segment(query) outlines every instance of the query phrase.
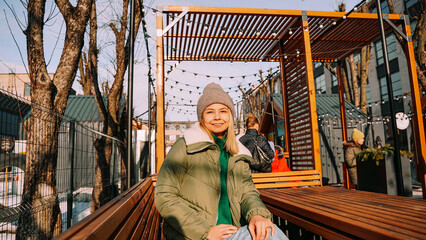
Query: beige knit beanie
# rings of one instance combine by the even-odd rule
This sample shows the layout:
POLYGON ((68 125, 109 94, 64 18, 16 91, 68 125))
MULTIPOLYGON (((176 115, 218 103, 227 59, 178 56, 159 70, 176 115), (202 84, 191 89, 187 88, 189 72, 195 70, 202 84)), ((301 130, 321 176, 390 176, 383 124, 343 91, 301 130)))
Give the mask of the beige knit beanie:
POLYGON ((364 138, 364 134, 362 132, 355 128, 353 131, 352 135, 352 139, 353 141, 357 141, 362 139, 364 138))
POLYGON ((198 120, 201 121, 202 114, 206 107, 210 105, 215 103, 219 103, 223 104, 229 108, 232 114, 232 116, 235 116, 235 111, 233 102, 230 96, 223 90, 221 86, 215 83, 209 83, 204 89, 203 93, 199 99, 197 105, 197 112, 198 120))

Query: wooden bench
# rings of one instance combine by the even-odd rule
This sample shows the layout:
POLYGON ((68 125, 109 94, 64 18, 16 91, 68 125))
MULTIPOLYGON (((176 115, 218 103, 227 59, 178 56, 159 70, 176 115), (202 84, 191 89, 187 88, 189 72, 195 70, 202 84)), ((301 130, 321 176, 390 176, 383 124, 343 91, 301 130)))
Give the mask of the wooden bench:
POLYGON ((274 188, 302 187, 303 186, 322 186, 321 180, 321 176, 319 172, 315 170, 305 170, 303 171, 280 172, 274 173, 252 173, 253 182, 254 182, 257 189, 274 188))
POLYGON ((57 239, 161 239, 160 222, 160 216, 154 205, 154 186, 152 178, 149 177, 136 184, 127 191, 109 202, 81 221, 62 233, 57 239))
POLYGON ((426 200, 390 195, 332 187, 311 187, 293 189, 289 188, 260 190, 261 198, 273 215, 280 218, 280 223, 275 223, 284 230, 290 239, 313 239, 312 234, 328 239, 426 239, 426 200), (287 222, 300 228, 294 232, 287 222))

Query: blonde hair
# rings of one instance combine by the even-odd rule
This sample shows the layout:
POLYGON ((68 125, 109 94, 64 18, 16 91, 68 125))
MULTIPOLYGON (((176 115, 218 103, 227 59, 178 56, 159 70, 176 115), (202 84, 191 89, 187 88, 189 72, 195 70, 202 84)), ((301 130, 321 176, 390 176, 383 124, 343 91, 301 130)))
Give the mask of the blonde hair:
POLYGON ((255 124, 259 124, 259 121, 255 115, 251 113, 250 112, 247 116, 246 120, 245 121, 245 127, 246 129, 251 128, 255 126, 255 124))
MULTIPOLYGON (((228 153, 232 156, 237 154, 239 151, 238 145, 235 134, 234 129, 234 124, 233 117, 231 113, 231 111, 229 111, 230 116, 231 115, 227 132, 225 144, 225 148, 228 153)), ((214 142, 214 140, 211 132, 207 128, 204 124, 203 113, 201 116, 200 125, 201 129, 208 134, 209 138, 214 142)))

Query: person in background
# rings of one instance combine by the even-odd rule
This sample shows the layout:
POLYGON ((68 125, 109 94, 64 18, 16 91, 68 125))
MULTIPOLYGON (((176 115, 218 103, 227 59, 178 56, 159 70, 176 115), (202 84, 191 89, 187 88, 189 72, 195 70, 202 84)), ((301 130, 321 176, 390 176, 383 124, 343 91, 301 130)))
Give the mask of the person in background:
MULTIPOLYGON (((255 143, 256 144, 257 142, 257 144, 266 154, 268 158, 272 161, 273 161, 275 155, 274 151, 269 144, 267 140, 264 136, 259 134, 259 120, 254 116, 255 115, 251 113, 247 115, 247 116, 245 123, 246 132, 239 140, 246 148, 250 150, 251 154, 251 156, 254 156, 254 151, 256 151, 255 143)), ((265 172, 258 169, 251 168, 252 173, 259 172, 265 172)))
POLYGON ((343 142, 343 144, 345 152, 345 163, 348 170, 350 180, 352 184, 356 186, 357 184, 357 172, 356 155, 360 152, 365 149, 364 142, 364 135, 362 132, 355 128, 353 131, 351 138, 351 141, 347 142, 343 142))
POLYGON ((155 190, 155 205, 160 214, 164 218, 163 233, 166 239, 206 239, 210 240, 223 239, 235 240, 240 239, 265 239, 274 240, 288 239, 281 230, 271 222, 271 214, 261 200, 259 194, 252 180, 250 169, 247 163, 251 158, 250 151, 237 141, 234 132, 233 118, 235 114, 233 102, 229 95, 218 84, 212 83, 206 86, 197 104, 197 113, 199 122, 191 128, 184 132, 184 137, 177 140, 165 158, 158 175, 155 190))
POLYGON ((287 172, 291 171, 287 164, 286 160, 284 156, 284 151, 282 147, 278 145, 275 145, 275 152, 276 152, 274 161, 271 164, 272 168, 272 172, 287 172))

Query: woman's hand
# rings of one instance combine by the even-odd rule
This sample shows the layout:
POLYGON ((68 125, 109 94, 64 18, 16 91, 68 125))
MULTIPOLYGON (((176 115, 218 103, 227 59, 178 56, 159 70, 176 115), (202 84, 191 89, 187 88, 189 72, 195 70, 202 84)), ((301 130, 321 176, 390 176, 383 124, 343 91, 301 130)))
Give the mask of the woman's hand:
POLYGON ((274 225, 271 220, 263 217, 264 216, 258 215, 254 215, 250 220, 248 228, 252 237, 253 240, 261 240, 265 239, 266 240, 275 233, 275 229, 274 225))
POLYGON ((209 240, 217 240, 229 238, 231 235, 237 232, 238 228, 232 225, 222 224, 214 226, 213 226, 208 233, 207 238, 209 240))

